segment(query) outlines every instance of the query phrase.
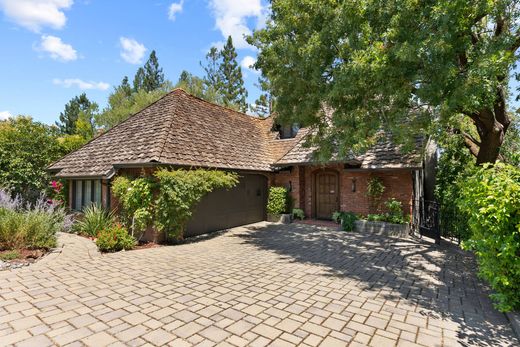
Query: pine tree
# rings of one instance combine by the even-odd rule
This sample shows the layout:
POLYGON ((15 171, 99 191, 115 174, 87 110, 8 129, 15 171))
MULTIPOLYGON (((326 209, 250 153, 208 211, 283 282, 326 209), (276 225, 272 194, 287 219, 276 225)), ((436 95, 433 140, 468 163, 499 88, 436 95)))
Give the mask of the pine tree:
POLYGON ((222 60, 218 70, 221 81, 218 89, 222 94, 224 105, 233 107, 237 107, 240 111, 245 112, 248 106, 246 100, 248 94, 244 84, 241 68, 236 60, 237 54, 233 44, 231 36, 229 36, 225 45, 220 53, 222 60))
POLYGON ((56 124, 59 128, 62 134, 67 134, 72 135, 77 133, 77 129, 76 126, 81 112, 88 113, 91 109, 92 103, 87 97, 85 93, 83 93, 79 96, 76 96, 69 101, 65 106, 64 111, 60 113, 59 120, 56 124))
POLYGON ((162 86, 165 80, 164 76, 163 69, 159 67, 159 65, 155 50, 153 50, 150 55, 148 60, 144 66, 144 71, 143 88, 148 92, 158 89, 162 86))
POLYGON ((120 86, 116 87, 116 91, 120 90, 122 93, 128 97, 132 94, 132 87, 130 86, 128 76, 124 76, 120 86))
POLYGON ((212 47, 206 55, 206 65, 203 65, 202 62, 200 64, 203 68, 206 74, 203 79, 207 87, 210 88, 210 87, 216 90, 220 89, 222 85, 222 81, 219 70, 219 67, 221 63, 221 57, 220 53, 216 47, 212 47))
POLYGON ((144 88, 145 72, 144 68, 142 67, 140 67, 137 71, 134 78, 133 83, 133 92, 137 92, 142 89, 144 88))
POLYGON ((273 112, 274 100, 272 95, 270 91, 270 85, 269 80, 265 77, 260 77, 256 85, 263 93, 256 99, 254 104, 250 106, 251 111, 261 117, 269 116, 273 112))

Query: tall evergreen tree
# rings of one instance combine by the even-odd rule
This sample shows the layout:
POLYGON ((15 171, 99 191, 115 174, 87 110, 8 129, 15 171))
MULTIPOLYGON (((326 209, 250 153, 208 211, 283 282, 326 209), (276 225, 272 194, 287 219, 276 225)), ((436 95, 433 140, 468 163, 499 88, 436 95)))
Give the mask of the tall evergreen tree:
POLYGON ((163 69, 159 67, 159 65, 155 50, 152 50, 148 60, 144 66, 144 71, 143 88, 148 92, 158 89, 162 86, 165 80, 163 69))
POLYGON ((248 94, 244 84, 241 68, 236 60, 237 54, 233 44, 231 36, 229 36, 225 45, 220 53, 222 60, 219 67, 219 73, 221 80, 221 86, 217 89, 222 92, 223 102, 226 106, 236 106, 240 111, 245 112, 247 109, 247 103, 246 99, 248 94))
POLYGON ((132 87, 130 86, 128 76, 124 76, 120 86, 116 87, 116 91, 119 90, 125 95, 128 97, 132 94, 132 87))
POLYGON ((143 67, 139 67, 134 77, 133 84, 133 92, 137 92, 142 89, 144 88, 145 72, 144 68, 143 67))
POLYGON ((187 92, 193 95, 203 99, 210 102, 216 103, 220 102, 218 100, 217 93, 214 87, 206 85, 205 81, 201 78, 183 70, 175 87, 181 88, 187 92))
POLYGON ((205 84, 208 88, 210 87, 216 90, 220 90, 222 84, 219 69, 221 62, 221 55, 219 51, 216 47, 211 47, 209 51, 206 55, 206 65, 200 63, 206 73, 203 79, 205 84))
POLYGON ((76 126, 81 112, 89 113, 91 109, 92 103, 88 98, 84 92, 82 94, 71 99, 65 106, 64 111, 60 113, 59 120, 56 124, 59 128, 62 134, 67 134, 72 135, 77 133, 77 128, 76 126))

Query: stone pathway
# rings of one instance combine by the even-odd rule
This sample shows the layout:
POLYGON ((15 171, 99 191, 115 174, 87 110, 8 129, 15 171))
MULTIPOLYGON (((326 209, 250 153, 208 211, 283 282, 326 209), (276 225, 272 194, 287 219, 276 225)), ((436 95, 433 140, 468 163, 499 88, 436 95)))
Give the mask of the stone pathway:
POLYGON ((494 310, 481 283, 475 279, 475 264, 471 256, 451 246, 438 247, 419 240, 402 240, 330 230, 302 224, 278 225, 261 223, 239 228, 211 239, 189 244, 100 255, 91 241, 74 235, 59 235, 64 251, 49 255, 34 265, 16 270, 0 272, 0 345, 33 346, 159 346, 163 345, 178 346, 394 346, 519 345, 504 315, 494 310))

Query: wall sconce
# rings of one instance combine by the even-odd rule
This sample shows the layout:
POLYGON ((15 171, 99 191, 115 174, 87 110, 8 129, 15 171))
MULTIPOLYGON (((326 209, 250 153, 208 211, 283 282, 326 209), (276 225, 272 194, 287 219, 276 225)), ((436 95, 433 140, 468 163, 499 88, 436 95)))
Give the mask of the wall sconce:
POLYGON ((352 192, 356 192, 356 178, 352 178, 352 184, 351 188, 352 192))
POLYGON ((292 181, 289 181, 288 187, 288 191, 291 192, 292 192, 292 181))

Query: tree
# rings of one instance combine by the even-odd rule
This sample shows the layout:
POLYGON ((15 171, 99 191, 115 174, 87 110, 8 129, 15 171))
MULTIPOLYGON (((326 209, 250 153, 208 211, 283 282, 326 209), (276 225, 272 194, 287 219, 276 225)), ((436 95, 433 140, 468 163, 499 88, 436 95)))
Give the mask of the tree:
POLYGON ((59 119, 60 121, 56 123, 62 133, 71 135, 76 134, 76 126, 81 112, 85 112, 89 113, 93 104, 88 98, 84 92, 82 94, 71 99, 65 106, 64 112, 60 113, 59 119))
POLYGON ((145 71, 143 67, 139 67, 134 77, 133 84, 133 92, 136 92, 142 89, 144 89, 145 71))
POLYGON ((518 4, 511 0, 451 0, 429 1, 364 0, 356 1, 281 0, 272 2, 272 13, 265 29, 260 30, 247 40, 261 50, 256 65, 269 79, 277 101, 276 110, 283 121, 316 127, 316 136, 312 139, 328 156, 335 147, 344 155, 350 150, 361 150, 374 143, 381 128, 391 131, 396 141, 410 144, 415 134, 434 134, 442 137, 470 124, 471 132, 457 131, 478 163, 496 162, 510 123, 510 118, 507 111, 508 83, 520 43, 518 4), (335 110, 331 122, 326 122, 320 111, 325 103, 335 110), (464 116, 459 123, 459 114, 464 116))
POLYGON ((47 188, 50 181, 49 176, 45 170, 48 165, 63 155, 62 149, 57 141, 58 129, 38 122, 34 122, 31 117, 20 116, 0 122, 0 186, 10 189, 13 194, 19 194, 25 199, 33 201, 47 188))
POLYGON ((152 50, 148 60, 144 66, 143 88, 148 92, 161 88, 165 80, 163 70, 159 66, 159 65, 155 50, 152 50))
POLYGON ((181 74, 177 83, 175 86, 177 88, 181 88, 187 92, 193 95, 210 102, 214 103, 218 103, 217 93, 213 86, 209 86, 205 83, 203 79, 192 74, 184 70, 181 74))
POLYGON ((130 86, 128 76, 124 76, 121 83, 117 88, 116 86, 116 91, 121 91, 124 96, 125 94, 128 98, 132 93, 132 87, 130 86))
POLYGON ((264 77, 260 77, 258 81, 259 82, 256 86, 261 90, 262 90, 262 94, 255 100, 255 103, 250 106, 251 111, 261 117, 265 117, 271 115, 273 111, 274 100, 270 91, 270 85, 268 80, 264 77))
POLYGON ((247 103, 246 99, 248 94, 244 84, 241 68, 238 64, 236 58, 237 58, 237 54, 233 44, 231 36, 229 36, 225 45, 220 53, 222 60, 219 66, 220 85, 217 89, 222 93, 224 105, 233 107, 236 106, 240 111, 245 112, 247 109, 247 103))
POLYGON ((205 65, 200 62, 201 67, 203 68, 206 73, 203 80, 207 88, 212 88, 218 91, 220 90, 222 85, 221 76, 219 71, 219 67, 221 63, 221 58, 219 50, 215 47, 211 47, 209 51, 205 56, 206 60, 206 64, 205 65))

